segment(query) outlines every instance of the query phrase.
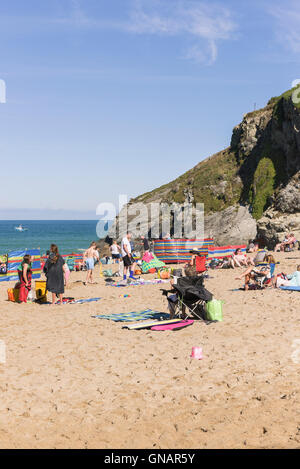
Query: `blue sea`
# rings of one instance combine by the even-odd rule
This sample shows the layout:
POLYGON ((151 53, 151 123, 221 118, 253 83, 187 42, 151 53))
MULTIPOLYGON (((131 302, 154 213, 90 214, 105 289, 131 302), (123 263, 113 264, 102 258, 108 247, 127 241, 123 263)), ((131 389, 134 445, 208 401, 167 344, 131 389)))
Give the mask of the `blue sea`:
POLYGON ((96 229, 98 221, 96 220, 65 221, 61 220, 57 221, 52 220, 48 221, 44 220, 33 220, 28 221, 24 220, 8 221, 0 220, 0 254, 5 254, 10 251, 40 248, 43 255, 49 248, 51 243, 57 244, 61 254, 68 254, 72 252, 79 252, 87 248, 91 242, 98 239, 96 229), (21 225, 28 230, 21 232, 15 230, 15 227, 21 225))

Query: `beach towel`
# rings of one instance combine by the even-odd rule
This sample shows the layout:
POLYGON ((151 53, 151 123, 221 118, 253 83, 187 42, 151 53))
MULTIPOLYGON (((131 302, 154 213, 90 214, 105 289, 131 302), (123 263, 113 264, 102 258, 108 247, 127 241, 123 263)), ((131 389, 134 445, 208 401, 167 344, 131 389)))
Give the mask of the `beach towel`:
POLYGON ((107 284, 107 285, 115 287, 122 287, 135 286, 148 285, 152 285, 164 283, 169 283, 169 281, 167 280, 159 279, 147 280, 141 279, 137 279, 139 280, 127 282, 126 280, 115 283, 111 282, 107 284))
POLYGON ((290 291, 299 291, 300 293, 300 286, 283 286, 281 287, 280 288, 280 289, 290 291))
MULTIPOLYGON (((101 297, 93 298, 79 299, 75 300, 75 299, 70 297, 68 298, 63 298, 63 304, 80 304, 94 302, 101 300, 101 297)), ((59 299, 55 304, 60 304, 60 303, 59 299)), ((45 303, 42 304, 52 304, 49 302, 45 303)))
POLYGON ((150 308, 146 310, 126 313, 118 313, 107 315, 99 315, 91 316, 94 318, 111 320, 115 322, 126 322, 139 321, 143 321, 147 319, 152 319, 150 320, 156 319, 158 320, 162 318, 165 319, 169 318, 169 314, 164 313, 151 310, 150 308))

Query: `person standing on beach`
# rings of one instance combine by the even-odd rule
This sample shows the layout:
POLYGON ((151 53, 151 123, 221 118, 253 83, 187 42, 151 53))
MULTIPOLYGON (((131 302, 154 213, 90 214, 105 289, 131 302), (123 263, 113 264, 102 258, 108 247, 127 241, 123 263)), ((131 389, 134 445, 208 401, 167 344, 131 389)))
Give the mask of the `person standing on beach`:
POLYGON ((96 243, 92 242, 90 246, 84 253, 83 259, 86 265, 87 271, 86 283, 85 281, 84 283, 85 285, 89 283, 93 284, 93 272, 95 264, 95 259, 99 261, 99 253, 97 249, 96 248, 96 243))
POLYGON ((29 255, 25 255, 21 264, 19 268, 18 269, 18 273, 20 285, 19 294, 19 302, 23 303, 21 302, 27 303, 27 301, 28 295, 31 289, 32 269, 32 257, 29 255))
POLYGON ((65 261, 59 253, 58 247, 53 243, 50 248, 50 253, 49 257, 46 262, 44 267, 44 271, 47 278, 47 290, 52 293, 52 304, 55 304, 56 298, 58 296, 61 305, 63 301, 64 285, 64 267, 65 261))
POLYGON ((145 236, 141 236, 141 241, 142 239, 144 253, 148 252, 149 250, 150 252, 150 245, 149 241, 145 236))
POLYGON ((118 242, 114 240, 111 246, 110 245, 110 249, 112 256, 112 260, 113 264, 118 263, 120 258, 120 246, 116 243, 118 242))
POLYGON ((124 269, 123 278, 125 281, 127 278, 127 273, 129 267, 130 269, 130 278, 135 280, 134 275, 134 271, 136 263, 135 262, 132 256, 131 240, 132 236, 130 232, 128 232, 124 238, 122 240, 121 247, 122 257, 124 265, 124 269))

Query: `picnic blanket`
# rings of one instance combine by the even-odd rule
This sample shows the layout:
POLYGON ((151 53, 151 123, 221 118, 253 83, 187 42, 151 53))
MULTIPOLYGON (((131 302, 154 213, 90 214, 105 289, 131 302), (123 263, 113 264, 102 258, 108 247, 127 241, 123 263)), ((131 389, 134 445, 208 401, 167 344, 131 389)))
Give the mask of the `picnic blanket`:
MULTIPOLYGON (((75 300, 74 298, 63 298, 63 304, 80 304, 94 302, 101 300, 101 297, 96 297, 98 298, 91 298, 79 299, 75 300)), ((60 304, 60 303, 59 299, 55 304, 60 304)), ((49 302, 45 303, 42 304, 52 304, 49 302)))
POLYGON ((122 322, 143 321, 149 319, 154 320, 154 319, 158 320, 162 318, 167 319, 169 318, 169 314, 151 310, 151 309, 141 311, 124 313, 118 313, 107 315, 96 315, 91 317, 95 318, 111 320, 117 322, 122 322))

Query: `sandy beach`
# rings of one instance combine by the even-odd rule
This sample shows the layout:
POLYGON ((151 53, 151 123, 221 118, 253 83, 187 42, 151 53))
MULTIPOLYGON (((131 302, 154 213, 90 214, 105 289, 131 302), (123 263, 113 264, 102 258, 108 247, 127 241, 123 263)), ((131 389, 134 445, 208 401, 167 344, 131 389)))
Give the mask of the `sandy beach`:
MULTIPOLYGON (((177 332, 131 331, 122 329, 121 323, 92 318, 91 315, 136 311, 148 308, 165 312, 168 304, 160 292, 161 284, 120 288, 107 287, 96 269, 96 285, 83 286, 84 272, 71 274, 70 286, 65 295, 77 298, 102 297, 101 301, 93 303, 56 306, 29 304, 18 305, 7 301, 7 289, 13 284, 5 282, 0 285, 1 314, 0 319, 0 339, 6 343, 6 363, 0 364, 1 415, 0 426, 0 448, 7 448, 239 448, 300 448, 300 351, 297 359, 296 340, 300 341, 300 294, 270 289, 245 292, 237 290, 243 284, 235 279, 240 270, 209 271, 211 278, 204 283, 217 299, 224 300, 224 322, 207 325, 199 320, 192 326, 177 332), (192 346, 202 346, 204 357, 201 361, 190 359, 192 346), (119 297, 128 293, 130 298, 119 297)), ((293 273, 300 262, 300 252, 275 255, 281 263, 276 272, 293 273)))

